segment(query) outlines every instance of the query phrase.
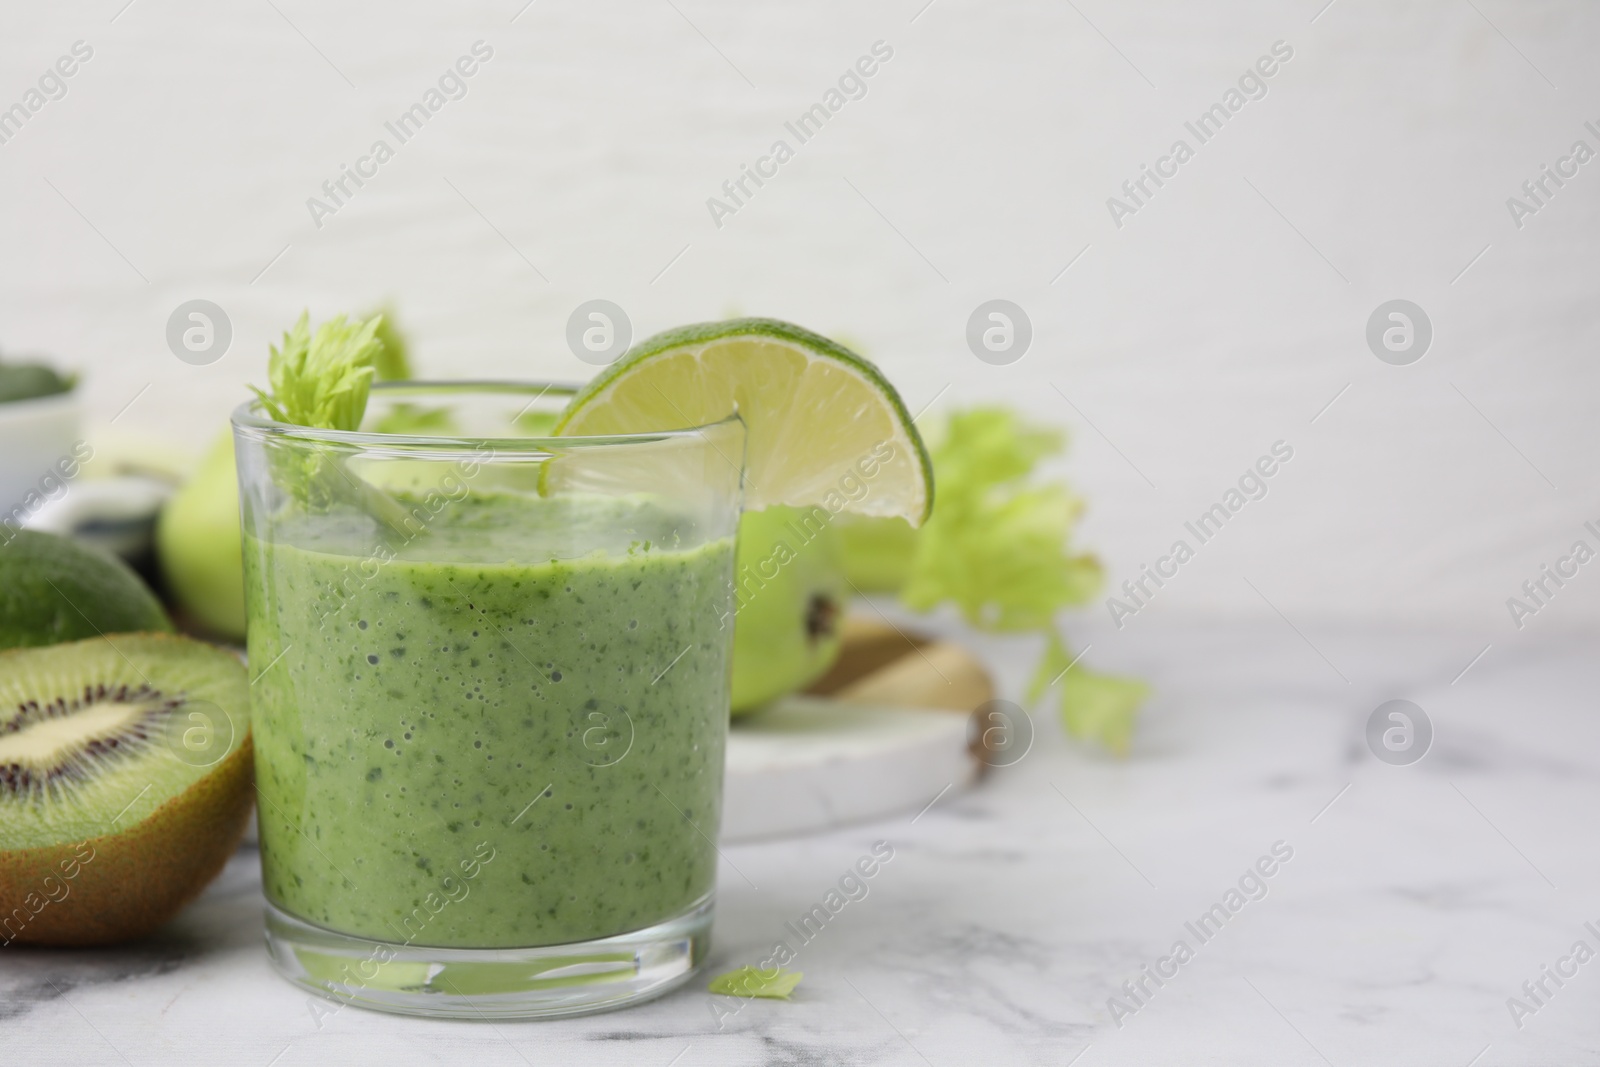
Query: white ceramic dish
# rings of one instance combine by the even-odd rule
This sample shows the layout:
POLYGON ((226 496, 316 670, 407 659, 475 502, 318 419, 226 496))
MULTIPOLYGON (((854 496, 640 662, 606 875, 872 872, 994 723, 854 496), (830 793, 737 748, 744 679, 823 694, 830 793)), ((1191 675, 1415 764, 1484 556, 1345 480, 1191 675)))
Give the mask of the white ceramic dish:
POLYGON ((83 457, 74 455, 74 444, 80 440, 80 404, 77 391, 29 400, 0 403, 0 519, 15 522, 17 509, 22 509, 24 521, 47 500, 60 495, 65 485, 58 466, 63 460, 74 463, 83 457))
POLYGON ((975 780, 981 767, 968 750, 969 716, 946 710, 849 704, 796 694, 779 700, 770 708, 740 719, 729 732, 721 840, 731 842, 791 836, 902 813, 912 815, 946 790, 963 789, 975 780))

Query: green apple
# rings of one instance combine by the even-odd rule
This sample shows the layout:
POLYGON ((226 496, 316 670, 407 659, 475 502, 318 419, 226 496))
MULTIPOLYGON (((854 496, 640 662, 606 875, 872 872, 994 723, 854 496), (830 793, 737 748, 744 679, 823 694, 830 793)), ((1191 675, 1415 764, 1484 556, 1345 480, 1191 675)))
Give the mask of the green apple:
POLYGON ((246 627, 239 501, 232 432, 230 427, 214 444, 193 476, 163 509, 155 532, 158 555, 169 590, 186 615, 219 636, 242 641, 246 627))
POLYGON ((842 614, 849 594, 832 517, 821 506, 808 509, 777 506, 742 516, 736 546, 734 653, 732 679, 732 710, 735 715, 750 711, 815 680, 833 664, 840 650, 842 614))
POLYGON ((902 518, 842 515, 836 521, 843 568, 850 582, 862 592, 897 593, 904 587, 911 573, 919 532, 902 518))

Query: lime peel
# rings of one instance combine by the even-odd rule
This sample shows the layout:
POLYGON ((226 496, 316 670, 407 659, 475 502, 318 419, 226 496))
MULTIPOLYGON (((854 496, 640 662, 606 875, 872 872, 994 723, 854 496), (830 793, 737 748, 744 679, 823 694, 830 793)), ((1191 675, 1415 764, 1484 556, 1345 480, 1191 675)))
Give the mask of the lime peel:
POLYGON ((798 326, 774 319, 744 318, 679 327, 650 337, 576 394, 552 429, 555 436, 628 434, 686 429, 709 425, 738 413, 747 427, 745 502, 749 511, 780 504, 800 507, 826 505, 831 512, 900 517, 917 526, 931 513, 933 498, 932 462, 901 397, 873 364, 841 345, 798 326))

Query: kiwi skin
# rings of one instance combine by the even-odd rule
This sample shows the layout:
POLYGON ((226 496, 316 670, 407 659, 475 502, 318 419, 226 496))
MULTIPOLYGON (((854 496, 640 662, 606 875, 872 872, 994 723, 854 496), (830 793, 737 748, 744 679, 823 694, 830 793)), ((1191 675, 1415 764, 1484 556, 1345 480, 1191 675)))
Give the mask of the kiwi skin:
MULTIPOLYGON (((68 946, 110 945, 142 937, 171 919, 218 875, 244 835, 254 796, 252 739, 247 731, 238 747, 196 782, 129 829, 81 841, 0 852, 0 947, 9 944, 68 946)), ((176 641, 168 635, 140 635, 176 641)))
POLYGON ((217 876, 236 849, 245 831, 253 797, 252 744, 249 737, 213 771, 129 830, 78 842, 0 853, 0 944, 75 946, 108 945, 143 937, 172 918, 217 876), (67 895, 51 901, 49 894, 60 894, 59 886, 67 886, 67 895), (28 921, 19 926, 18 908, 28 921), (76 866, 76 877, 64 877, 76 866))

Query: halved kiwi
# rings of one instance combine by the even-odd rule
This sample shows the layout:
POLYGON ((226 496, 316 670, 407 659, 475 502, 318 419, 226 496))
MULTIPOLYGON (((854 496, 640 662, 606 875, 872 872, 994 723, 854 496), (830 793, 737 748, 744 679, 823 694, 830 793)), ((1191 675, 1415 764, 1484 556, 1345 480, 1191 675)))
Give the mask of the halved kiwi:
POLYGON ((0 653, 0 942, 70 945, 106 944, 141 936, 171 918, 219 873, 243 833, 252 797, 247 672, 234 655, 211 645, 164 634, 119 634, 59 645, 0 653))

